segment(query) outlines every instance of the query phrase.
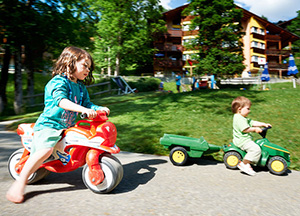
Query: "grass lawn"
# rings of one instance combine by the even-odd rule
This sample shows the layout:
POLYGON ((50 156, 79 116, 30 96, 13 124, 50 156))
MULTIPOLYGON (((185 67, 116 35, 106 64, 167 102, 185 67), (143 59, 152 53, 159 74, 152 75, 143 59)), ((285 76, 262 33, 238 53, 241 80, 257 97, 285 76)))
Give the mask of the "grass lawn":
MULTIPOLYGON (((165 89, 173 91, 173 93, 160 93, 156 92, 135 94, 94 99, 93 102, 100 105, 108 106, 111 110, 110 120, 116 125, 118 132, 118 136, 117 145, 124 151, 164 155, 169 154, 159 143, 159 139, 166 133, 182 135, 196 138, 203 136, 209 143, 221 146, 232 141, 232 122, 231 103, 234 98, 238 96, 244 96, 249 98, 252 102, 251 112, 249 117, 255 120, 271 123, 273 127, 268 133, 267 138, 272 142, 288 149, 291 153, 291 169, 300 170, 300 135, 299 131, 300 125, 299 121, 300 89, 298 85, 296 89, 292 89, 292 83, 286 83, 272 84, 272 90, 268 91, 260 91, 248 90, 242 91, 238 89, 204 90, 190 92, 176 93, 176 88, 175 83, 165 83, 165 89)), ((222 160, 222 152, 212 154, 216 160, 222 160)), ((36 117, 24 120, 34 122, 36 117)), ((256 140, 260 135, 254 134, 256 140)))

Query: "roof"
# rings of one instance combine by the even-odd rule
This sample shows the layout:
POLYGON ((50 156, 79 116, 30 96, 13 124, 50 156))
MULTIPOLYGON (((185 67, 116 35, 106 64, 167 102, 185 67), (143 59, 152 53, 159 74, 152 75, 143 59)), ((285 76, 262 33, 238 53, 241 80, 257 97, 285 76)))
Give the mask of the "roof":
MULTIPOLYGON (((254 17, 266 27, 266 29, 274 34, 280 34, 283 41, 285 41, 289 40, 293 42, 300 39, 300 37, 295 34, 290 32, 285 29, 270 22, 251 12, 236 5, 236 7, 243 10, 243 17, 242 19, 246 20, 250 18, 250 17, 254 17)), ((181 6, 171 10, 167 11, 162 14, 165 16, 174 16, 178 15, 179 11, 180 13, 190 4, 186 4, 186 5, 181 6)))
POLYGON ((259 16, 256 15, 251 12, 244 9, 238 6, 235 7, 239 8, 243 10, 243 18, 241 19, 248 19, 251 17, 255 17, 256 21, 257 20, 264 25, 267 30, 272 32, 273 34, 275 33, 280 34, 282 39, 285 40, 290 39, 292 42, 300 39, 300 37, 293 33, 288 31, 283 28, 268 21, 259 16))

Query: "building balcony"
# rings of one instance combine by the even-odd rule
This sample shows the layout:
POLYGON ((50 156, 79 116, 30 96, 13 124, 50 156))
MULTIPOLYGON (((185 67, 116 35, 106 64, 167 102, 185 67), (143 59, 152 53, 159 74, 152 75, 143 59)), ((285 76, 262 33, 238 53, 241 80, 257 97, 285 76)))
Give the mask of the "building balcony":
POLYGON ((288 69, 288 65, 286 64, 282 64, 273 62, 269 62, 271 63, 268 63, 268 67, 271 71, 272 69, 275 70, 281 70, 279 69, 283 70, 287 70, 288 69))
POLYGON ((168 29, 167 32, 168 32, 168 36, 173 37, 182 37, 182 30, 176 30, 168 29))
POLYGON ((271 35, 267 34, 265 37, 265 40, 270 41, 274 41, 278 42, 281 41, 281 37, 278 35, 271 35))
POLYGON ((277 56, 281 55, 285 56, 289 56, 290 52, 291 52, 290 50, 286 50, 272 49, 266 49, 266 55, 270 55, 277 56))
POLYGON ((155 47, 156 48, 161 51, 168 51, 181 52, 183 51, 183 47, 182 45, 178 45, 164 44, 159 44, 155 45, 155 47))
POLYGON ((260 48, 254 47, 252 47, 254 53, 265 54, 265 50, 260 48))
MULTIPOLYGON (((268 65, 268 69, 271 70, 286 70, 288 69, 288 65, 286 64, 282 64, 274 62, 269 62, 268 65)), ((257 62, 251 62, 253 63, 253 67, 260 68, 260 66, 262 66, 262 68, 265 66, 257 64, 259 63, 257 62)))
POLYGON ((193 30, 191 31, 183 31, 183 36, 189 36, 198 35, 199 31, 200 30, 193 30))
POLYGON ((181 67, 183 66, 183 62, 180 60, 173 60, 166 58, 162 59, 154 59, 154 65, 160 67, 169 67, 167 68, 181 67))
POLYGON ((195 17, 196 16, 186 16, 188 17, 184 17, 182 21, 184 22, 193 20, 195 17))
POLYGON ((265 40, 265 35, 264 35, 257 33, 253 32, 252 34, 253 38, 263 40, 265 40))

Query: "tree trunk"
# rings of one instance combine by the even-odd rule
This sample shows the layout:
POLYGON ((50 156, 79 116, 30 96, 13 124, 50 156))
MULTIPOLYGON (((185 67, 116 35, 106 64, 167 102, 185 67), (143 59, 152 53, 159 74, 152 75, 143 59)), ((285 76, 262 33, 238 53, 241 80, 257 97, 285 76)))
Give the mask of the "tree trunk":
MULTIPOLYGON (((25 62, 27 70, 27 95, 30 96, 34 95, 34 62, 32 50, 30 48, 26 48, 26 60, 25 62)), ((34 103, 34 98, 32 97, 30 97, 29 102, 30 105, 33 105, 34 103)))
POLYGON ((108 61, 108 66, 107 71, 109 78, 111 75, 111 60, 109 56, 108 61))
MULTIPOLYGON (((109 56, 107 59, 108 66, 107 68, 107 72, 109 77, 111 76, 111 59, 109 56)), ((110 53, 110 47, 108 47, 108 53, 110 53)))
POLYGON ((119 76, 120 72, 120 54, 117 54, 116 61, 116 65, 114 66, 116 66, 114 74, 115 78, 117 76, 119 76))
POLYGON ((1 113, 7 104, 6 89, 7 84, 8 80, 8 75, 10 59, 11 59, 11 52, 9 46, 6 46, 5 50, 5 54, 3 60, 3 65, 1 71, 0 89, 0 96, 2 100, 2 106, 0 103, 0 113, 1 113))
POLYGON ((20 114, 23 112, 22 107, 23 94, 22 89, 22 80, 21 61, 21 46, 20 46, 16 49, 14 57, 15 67, 14 81, 15 85, 15 95, 14 106, 14 110, 16 114, 20 114))

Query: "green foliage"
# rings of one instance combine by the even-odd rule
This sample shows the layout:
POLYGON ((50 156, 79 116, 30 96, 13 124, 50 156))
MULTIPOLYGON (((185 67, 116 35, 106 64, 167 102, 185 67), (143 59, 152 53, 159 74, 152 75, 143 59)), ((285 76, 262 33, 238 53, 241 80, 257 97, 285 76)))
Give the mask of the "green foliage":
POLYGON ((155 78, 141 78, 134 82, 128 82, 131 88, 135 88, 140 92, 145 92, 154 91, 158 90, 158 85, 159 87, 160 80, 155 78))
POLYGON ((160 20, 162 8, 161 7, 158 0, 132 0, 128 1, 122 0, 101 0, 97 1, 91 1, 91 5, 93 5, 94 10, 100 11, 101 15, 101 19, 97 24, 97 33, 95 37, 95 44, 94 59, 101 68, 107 71, 115 71, 115 75, 119 75, 120 71, 124 71, 130 65, 136 64, 139 65, 152 65, 152 58, 154 49, 152 47, 152 42, 155 36, 163 27, 162 21, 160 20))
POLYGON ((187 49, 198 50, 195 59, 200 63, 196 64, 195 72, 199 74, 203 74, 207 73, 219 75, 239 73, 244 69, 242 50, 242 43, 241 38, 243 34, 241 31, 242 27, 240 21, 242 17, 242 12, 240 9, 236 9, 233 0, 190 0, 190 5, 182 12, 186 15, 189 14, 195 16, 190 26, 190 30, 199 29, 198 36, 187 49))

